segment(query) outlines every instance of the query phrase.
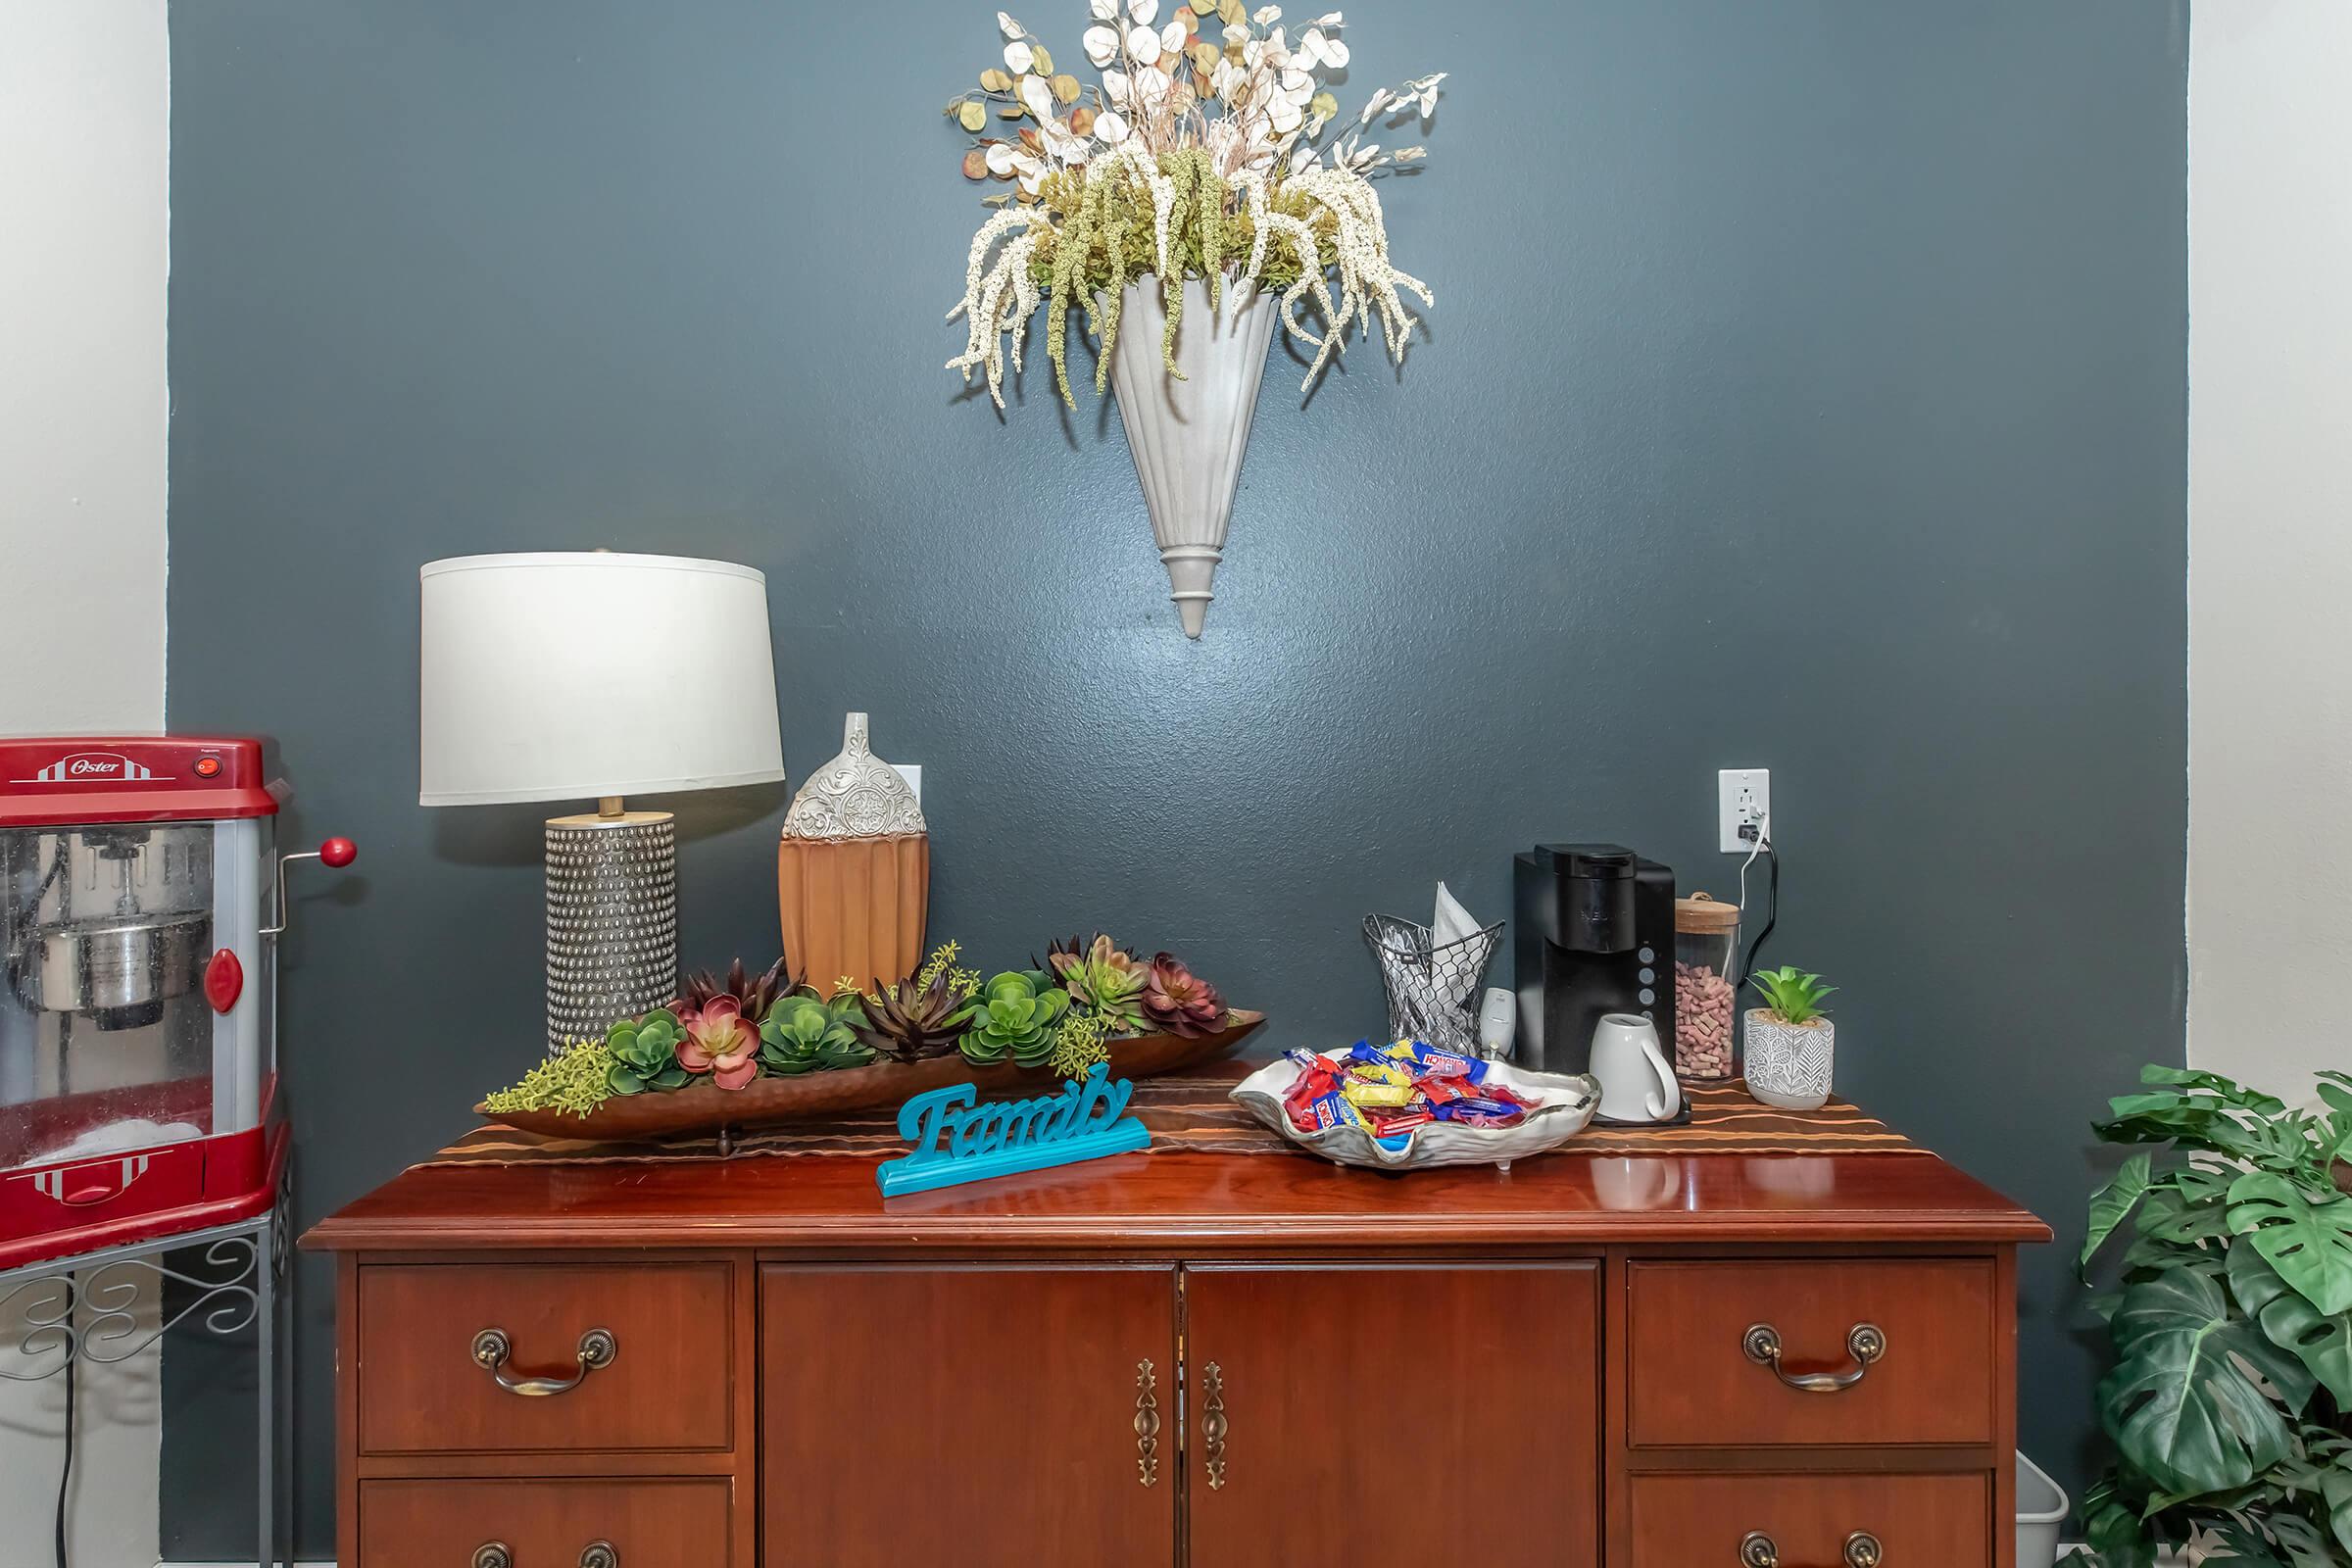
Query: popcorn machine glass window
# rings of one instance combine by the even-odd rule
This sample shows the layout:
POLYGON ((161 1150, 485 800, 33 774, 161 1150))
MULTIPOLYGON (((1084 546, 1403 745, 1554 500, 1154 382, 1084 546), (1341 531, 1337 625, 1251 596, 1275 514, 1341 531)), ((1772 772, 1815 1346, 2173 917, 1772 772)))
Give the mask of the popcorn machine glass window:
POLYGON ((238 1129, 217 1123, 238 1116, 240 1096, 215 1094, 221 1068, 263 1065, 220 1061, 217 1014, 204 996, 205 967, 223 943, 216 929, 217 858, 241 839, 258 871, 260 832, 251 822, 171 822, 0 829, 0 956, 8 970, 0 1004, 0 1170, 170 1144, 238 1129))

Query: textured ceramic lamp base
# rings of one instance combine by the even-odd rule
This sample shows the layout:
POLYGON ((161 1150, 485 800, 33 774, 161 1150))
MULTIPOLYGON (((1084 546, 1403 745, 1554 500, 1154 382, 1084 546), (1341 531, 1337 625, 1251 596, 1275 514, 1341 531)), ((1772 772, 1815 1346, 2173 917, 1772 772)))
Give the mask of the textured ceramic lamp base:
POLYGON ((660 1006, 677 995, 675 823, 670 813, 632 812, 612 819, 590 815, 551 818, 546 825, 547 1014, 549 1054, 559 1054, 570 1040, 602 1037, 613 1021, 660 1006))

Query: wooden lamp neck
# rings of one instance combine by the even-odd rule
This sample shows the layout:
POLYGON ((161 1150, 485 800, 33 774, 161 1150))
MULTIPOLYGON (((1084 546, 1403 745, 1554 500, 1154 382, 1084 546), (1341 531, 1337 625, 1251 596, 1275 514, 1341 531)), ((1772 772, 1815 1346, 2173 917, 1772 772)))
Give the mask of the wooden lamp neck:
POLYGON ((609 820, 621 818, 624 814, 623 798, 616 796, 599 797, 597 813, 600 818, 609 820))

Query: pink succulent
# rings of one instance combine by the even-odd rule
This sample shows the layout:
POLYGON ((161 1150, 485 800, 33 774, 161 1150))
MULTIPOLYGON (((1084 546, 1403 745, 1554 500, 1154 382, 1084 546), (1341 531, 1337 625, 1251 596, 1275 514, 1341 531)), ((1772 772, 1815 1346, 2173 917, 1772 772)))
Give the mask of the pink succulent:
POLYGON ((758 1076, 759 1035, 741 1015, 739 1002, 732 996, 718 996, 701 1009, 681 1011, 680 1020, 686 1033, 676 1052, 679 1064, 694 1074, 709 1073, 719 1089, 732 1091, 744 1088, 758 1076))

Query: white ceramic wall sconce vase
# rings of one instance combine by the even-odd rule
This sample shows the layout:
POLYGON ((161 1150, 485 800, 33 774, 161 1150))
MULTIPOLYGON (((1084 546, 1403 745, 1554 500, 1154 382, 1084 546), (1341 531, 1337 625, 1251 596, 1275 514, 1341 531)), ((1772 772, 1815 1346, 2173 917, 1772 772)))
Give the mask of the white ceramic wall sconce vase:
POLYGON ((1243 459, 1279 306, 1258 290, 1227 285, 1221 309, 1212 309, 1205 279, 1186 277, 1174 358, 1183 378, 1168 374, 1162 353, 1166 312, 1157 277, 1146 276, 1126 286, 1109 376, 1186 636, 1200 638, 1227 532, 1243 459))

